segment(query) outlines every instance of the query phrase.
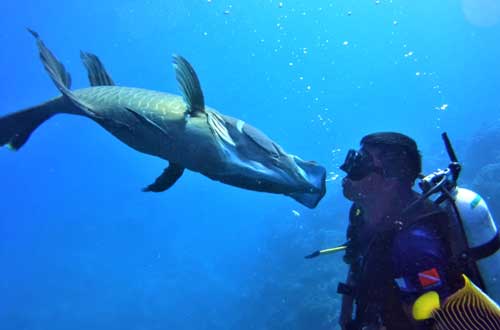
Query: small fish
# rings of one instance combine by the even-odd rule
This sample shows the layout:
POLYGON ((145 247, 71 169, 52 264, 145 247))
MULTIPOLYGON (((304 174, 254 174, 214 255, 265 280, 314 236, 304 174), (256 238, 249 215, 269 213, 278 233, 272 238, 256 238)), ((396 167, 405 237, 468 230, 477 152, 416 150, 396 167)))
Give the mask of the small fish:
POLYGON ((426 293, 417 299, 413 307, 413 317, 417 320, 422 320, 430 318, 434 319, 434 323, 432 329, 437 330, 500 330, 500 306, 490 298, 467 278, 467 276, 463 275, 465 286, 447 298, 444 304, 440 308, 439 296, 434 290, 426 293))

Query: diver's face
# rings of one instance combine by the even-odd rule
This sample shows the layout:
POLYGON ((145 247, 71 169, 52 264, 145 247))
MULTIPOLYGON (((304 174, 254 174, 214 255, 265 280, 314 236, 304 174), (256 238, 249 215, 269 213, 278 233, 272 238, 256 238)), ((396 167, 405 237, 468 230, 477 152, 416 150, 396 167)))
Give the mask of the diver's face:
POLYGON ((342 180, 343 196, 349 200, 360 204, 361 205, 365 203, 375 199, 380 192, 380 187, 383 183, 383 177, 378 173, 374 172, 364 177, 363 179, 354 181, 350 179, 347 176, 342 180))
POLYGON ((343 194, 347 199, 362 205, 371 200, 375 200, 382 191, 385 183, 383 173, 382 164, 378 156, 378 150, 364 147, 358 152, 350 151, 344 163, 341 167, 347 174, 342 181, 343 194))

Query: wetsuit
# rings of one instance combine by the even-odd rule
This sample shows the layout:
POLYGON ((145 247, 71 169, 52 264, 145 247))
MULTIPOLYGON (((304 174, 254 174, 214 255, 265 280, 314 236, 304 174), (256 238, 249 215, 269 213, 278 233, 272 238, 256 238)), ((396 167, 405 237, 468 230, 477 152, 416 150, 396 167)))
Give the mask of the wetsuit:
POLYGON ((447 214, 431 203, 424 202, 410 213, 385 221, 383 225, 371 230, 364 224, 361 211, 353 206, 348 233, 349 242, 345 260, 350 266, 350 280, 343 293, 353 297, 355 304, 354 319, 346 329, 384 329, 391 330, 430 329, 430 324, 423 322, 418 323, 411 318, 411 307, 416 299, 425 292, 432 290, 437 292, 443 300, 460 286, 460 277, 450 266, 450 253, 444 228, 448 222, 447 214))

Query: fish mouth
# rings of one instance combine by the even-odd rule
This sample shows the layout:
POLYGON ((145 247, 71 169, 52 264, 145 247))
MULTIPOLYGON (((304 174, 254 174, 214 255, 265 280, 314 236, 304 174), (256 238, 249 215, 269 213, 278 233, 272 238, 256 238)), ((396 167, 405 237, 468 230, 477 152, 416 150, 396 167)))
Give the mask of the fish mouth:
POLYGON ((315 208, 324 196, 326 193, 326 169, 322 166, 313 161, 305 161, 297 156, 292 156, 297 166, 297 170, 299 174, 306 183, 306 188, 302 191, 288 193, 287 195, 309 208, 315 208))

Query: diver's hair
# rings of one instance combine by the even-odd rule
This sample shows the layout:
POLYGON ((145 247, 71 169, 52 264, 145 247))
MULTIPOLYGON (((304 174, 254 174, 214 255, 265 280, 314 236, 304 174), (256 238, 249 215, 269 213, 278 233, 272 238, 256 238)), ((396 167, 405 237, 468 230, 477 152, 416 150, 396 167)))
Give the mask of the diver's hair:
POLYGON ((361 141, 361 146, 373 147, 380 151, 380 158, 384 167, 384 171, 388 177, 395 177, 407 182, 408 184, 413 185, 415 181, 421 172, 422 166, 421 156, 416 143, 413 139, 403 134, 395 132, 377 132, 363 137, 361 141))

